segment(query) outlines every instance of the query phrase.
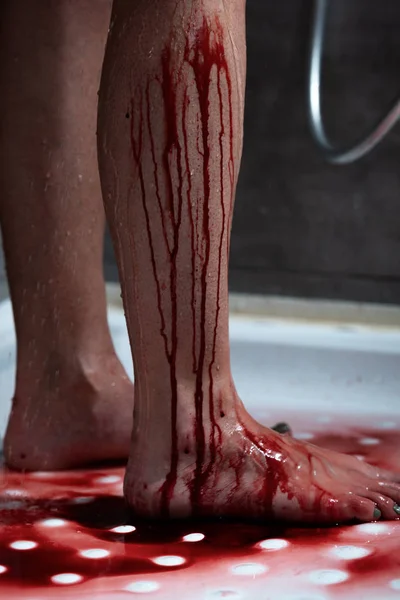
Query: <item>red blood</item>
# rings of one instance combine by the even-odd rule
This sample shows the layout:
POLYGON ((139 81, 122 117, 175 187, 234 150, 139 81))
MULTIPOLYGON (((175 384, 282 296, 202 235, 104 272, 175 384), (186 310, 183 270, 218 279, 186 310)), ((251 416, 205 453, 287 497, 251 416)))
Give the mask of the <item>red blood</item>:
MULTIPOLYGON (((220 580, 215 585, 234 586, 236 579, 228 574, 227 565, 250 562, 262 563, 269 567, 271 576, 282 574, 282 581, 300 575, 296 587, 307 596, 307 573, 315 569, 344 569, 350 577, 344 582, 335 586, 335 594, 352 594, 355 589, 363 598, 376 591, 375 597, 386 597, 388 582, 400 576, 400 558, 398 554, 400 523, 386 524, 387 532, 367 533, 352 527, 320 528, 288 528, 277 523, 270 525, 260 522, 242 522, 225 520, 170 522, 141 522, 128 513, 122 498, 102 493, 104 476, 123 472, 104 468, 100 470, 76 471, 66 474, 48 474, 45 478, 1 471, 2 492, 0 496, 0 565, 5 565, 8 570, 0 575, 0 597, 11 597, 17 587, 25 597, 38 592, 39 587, 45 590, 54 589, 50 579, 56 573, 78 573, 88 585, 93 580, 93 592, 99 593, 102 580, 105 587, 110 577, 128 575, 132 578, 151 579, 158 572, 175 571, 174 582, 183 579, 190 590, 198 585, 199 569, 203 568, 203 577, 221 561, 220 580), (331 556, 331 552, 340 545, 352 545, 365 547, 371 552, 368 556, 351 560, 340 560, 331 556), (162 555, 179 555, 187 559, 183 565, 168 567, 156 565, 150 558, 162 555), (289 543, 288 548, 274 552, 262 550, 257 543, 270 538, 286 539, 289 543), (94 560, 81 557, 77 551, 83 548, 105 548, 111 553, 107 557, 94 560), (31 540, 37 543, 38 547, 28 551, 13 550, 9 544, 16 540, 31 540), (67 525, 56 529, 46 528, 41 525, 42 520, 51 518, 64 519, 67 525), (137 528, 134 532, 123 535, 111 531, 113 527, 130 522, 137 528), (181 537, 194 532, 202 532, 205 536, 204 540, 196 543, 183 543, 181 537), (94 501, 81 504, 71 502, 77 495, 94 496, 94 501), (8 489, 26 493, 26 497, 7 495, 8 489)), ((372 437, 380 439, 380 453, 391 447, 399 433, 382 433, 374 431, 358 431, 358 437, 372 437)), ((346 449, 349 443, 342 435, 331 434, 325 438, 338 450, 346 449)), ((260 579, 257 597, 268 592, 268 577, 260 579)), ((354 437, 350 436, 350 444, 355 444, 354 437)), ((81 591, 77 583, 76 594, 81 591)), ((251 578, 252 585, 258 583, 251 578)), ((92 587, 85 592, 91 594, 92 587)))
MULTIPOLYGON (((194 43, 186 45, 184 60, 192 67, 196 88, 201 119, 201 141, 198 139, 198 145, 201 149, 203 164, 203 185, 204 193, 202 221, 205 244, 205 254, 201 270, 200 343, 196 371, 195 408, 196 466, 191 491, 191 498, 194 515, 200 507, 201 488, 216 457, 216 430, 221 438, 221 431, 217 423, 214 406, 213 369, 215 363, 216 343, 220 305, 221 264, 225 229, 225 211, 224 198, 225 194, 223 166, 224 160, 224 149, 223 138, 225 133, 223 113, 223 101, 221 75, 225 74, 228 90, 228 102, 232 113, 231 85, 228 64, 225 54, 223 30, 218 18, 215 17, 212 28, 205 18, 197 33, 194 43), (210 216, 211 208, 211 191, 210 109, 210 91, 212 79, 212 69, 217 68, 217 86, 220 108, 220 132, 219 136, 220 156, 220 200, 222 215, 222 228, 220 236, 218 264, 216 311, 211 359, 208 366, 209 386, 209 413, 211 428, 208 446, 210 454, 208 464, 208 468, 204 468, 206 446, 203 419, 203 410, 204 396, 203 383, 205 372, 207 278, 211 248, 210 216)), ((232 163, 233 149, 233 133, 232 126, 229 133, 230 145, 230 159, 232 163)), ((230 194, 233 199, 233 178, 230 194)))

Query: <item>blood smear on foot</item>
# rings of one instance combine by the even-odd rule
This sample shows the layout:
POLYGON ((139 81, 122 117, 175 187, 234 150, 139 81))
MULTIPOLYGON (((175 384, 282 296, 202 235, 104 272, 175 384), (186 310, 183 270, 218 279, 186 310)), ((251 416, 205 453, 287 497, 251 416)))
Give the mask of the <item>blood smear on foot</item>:
MULTIPOLYGON (((298 528, 247 522, 193 521, 178 523, 143 523, 127 514, 122 496, 113 495, 114 488, 103 483, 123 476, 123 470, 115 468, 96 470, 76 471, 39 478, 32 474, 12 473, 2 468, 0 498, 0 597, 45 599, 54 597, 63 588, 69 599, 85 595, 112 600, 138 595, 173 600, 179 594, 192 600, 205 600, 215 598, 278 598, 284 600, 324 600, 352 598, 395 599, 400 592, 400 522, 384 522, 332 528, 298 528), (21 490, 18 501, 10 500, 9 490, 21 490)), ((313 431, 313 443, 355 454, 360 450, 359 439, 378 438, 379 444, 368 445, 368 460, 377 463, 396 445, 400 432, 370 428, 353 435, 334 434, 335 422, 328 425, 333 432, 320 435, 313 431)))

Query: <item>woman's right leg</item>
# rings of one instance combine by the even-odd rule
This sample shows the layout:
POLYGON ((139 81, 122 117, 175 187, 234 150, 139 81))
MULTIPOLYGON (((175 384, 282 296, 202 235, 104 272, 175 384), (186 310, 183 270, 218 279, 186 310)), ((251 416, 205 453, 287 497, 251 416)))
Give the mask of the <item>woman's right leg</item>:
POLYGON ((216 516, 279 517, 291 520, 331 523, 356 519, 369 521, 382 515, 393 520, 399 515, 400 487, 375 469, 351 457, 323 450, 260 426, 246 412, 233 386, 230 366, 228 324, 228 261, 231 219, 242 146, 245 70, 245 0, 115 0, 100 90, 98 132, 99 163, 104 203, 118 258, 124 302, 135 367, 135 407, 131 453, 125 480, 125 498, 139 514, 153 517, 216 516))

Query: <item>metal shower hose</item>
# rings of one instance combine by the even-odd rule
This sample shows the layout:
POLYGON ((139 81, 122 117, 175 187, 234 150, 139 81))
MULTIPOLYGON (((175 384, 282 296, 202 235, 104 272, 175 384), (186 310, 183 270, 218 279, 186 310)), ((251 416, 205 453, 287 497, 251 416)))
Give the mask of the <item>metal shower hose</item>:
POLYGON ((398 99, 387 115, 382 118, 369 134, 353 146, 345 148, 335 147, 330 141, 325 131, 321 113, 321 66, 323 50, 326 16, 329 0, 314 0, 311 44, 308 69, 308 106, 310 126, 314 140, 321 149, 327 161, 334 164, 346 164, 356 161, 372 150, 394 126, 400 117, 400 99, 398 99))

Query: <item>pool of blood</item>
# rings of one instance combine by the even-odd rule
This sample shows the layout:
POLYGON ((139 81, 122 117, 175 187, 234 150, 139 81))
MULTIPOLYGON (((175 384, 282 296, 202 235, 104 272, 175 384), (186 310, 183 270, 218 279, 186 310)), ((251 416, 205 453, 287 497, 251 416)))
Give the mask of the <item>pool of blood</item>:
MULTIPOLYGON (((48 598, 60 593, 72 597, 87 593, 92 598, 125 598, 127 593, 173 598, 179 589, 194 598, 241 597, 260 597, 261 589, 273 594, 285 592, 288 598, 336 597, 395 598, 400 591, 400 522, 325 528, 286 527, 282 525, 231 521, 141 522, 127 511, 122 495, 123 467, 104 467, 60 473, 13 473, 2 467, 0 482, 0 597, 48 598), (344 558, 335 554, 343 546, 351 553, 344 558), (201 533, 197 541, 187 541, 185 535, 201 533), (351 558, 354 547, 366 555, 351 558), (322 583, 315 583, 315 571, 322 573, 322 583), (323 582, 331 575, 344 581, 323 582), (129 524, 134 531, 114 529, 129 524), (76 578, 60 580, 60 575, 71 574, 76 578), (27 549, 16 543, 21 542, 32 542, 27 549), (160 562, 157 557, 174 557, 160 562), (92 558, 84 554, 93 549, 92 558)), ((343 427, 331 422, 328 431, 322 427, 311 433, 313 443, 359 455, 367 454, 370 461, 379 464, 379 459, 398 445, 400 432, 343 427)))

